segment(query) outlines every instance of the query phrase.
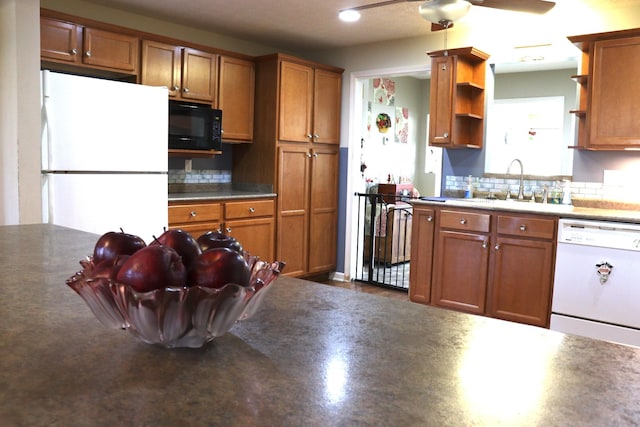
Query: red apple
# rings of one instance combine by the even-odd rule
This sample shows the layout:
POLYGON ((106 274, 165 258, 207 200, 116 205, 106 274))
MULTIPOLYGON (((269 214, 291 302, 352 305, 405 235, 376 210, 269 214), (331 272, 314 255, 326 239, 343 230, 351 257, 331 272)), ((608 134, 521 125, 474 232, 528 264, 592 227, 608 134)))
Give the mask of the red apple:
POLYGON ((242 245, 233 237, 229 235, 223 233, 219 231, 209 231, 198 237, 197 241, 203 253, 204 252, 213 248, 220 248, 218 247, 228 248, 236 251, 242 254, 243 250, 242 245))
POLYGON ((169 229, 149 244, 152 245, 161 244, 173 248, 181 257, 186 269, 188 269, 192 263, 202 252, 195 238, 185 231, 180 229, 169 229))
POLYGON ((112 231, 104 234, 98 239, 94 248, 93 258, 92 258, 94 265, 107 261, 113 264, 118 256, 123 255, 130 255, 145 247, 146 245, 142 238, 135 235, 126 233, 121 230, 121 232, 116 232, 112 231))
POLYGON ((196 259, 187 273, 187 282, 188 286, 200 286, 214 288, 220 288, 229 283, 233 283, 245 287, 249 286, 251 274, 249 266, 243 256, 237 251, 227 248, 213 248, 204 252, 196 259))
POLYGON ((185 285, 186 274, 186 270, 177 252, 173 249, 164 245, 150 245, 137 251, 126 260, 121 267, 117 275, 117 281, 130 286, 135 290, 139 292, 146 292, 157 289, 168 287, 181 287, 185 285))

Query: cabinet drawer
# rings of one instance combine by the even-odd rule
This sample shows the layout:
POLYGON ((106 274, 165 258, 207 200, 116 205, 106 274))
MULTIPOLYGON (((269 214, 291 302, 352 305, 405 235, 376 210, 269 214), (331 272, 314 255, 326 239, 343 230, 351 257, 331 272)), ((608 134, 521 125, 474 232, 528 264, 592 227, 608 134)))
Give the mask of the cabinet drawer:
POLYGON ((484 214, 462 211, 456 211, 442 210, 440 213, 440 227, 444 228, 469 231, 482 232, 490 232, 490 224, 491 214, 484 214))
POLYGON ((504 234, 516 236, 522 236, 548 239, 552 240, 554 238, 555 226, 555 220, 546 218, 535 218, 515 216, 505 215, 499 215, 498 217, 497 230, 498 234, 504 234))
POLYGON ((203 203, 201 204, 170 205, 168 209, 168 218, 169 224, 177 224, 208 221, 218 221, 221 216, 221 209, 219 203, 203 203))
POLYGON ((225 203, 224 212, 224 216, 226 220, 235 219, 241 219, 257 217, 272 216, 274 215, 274 200, 255 200, 253 201, 229 202, 225 203))

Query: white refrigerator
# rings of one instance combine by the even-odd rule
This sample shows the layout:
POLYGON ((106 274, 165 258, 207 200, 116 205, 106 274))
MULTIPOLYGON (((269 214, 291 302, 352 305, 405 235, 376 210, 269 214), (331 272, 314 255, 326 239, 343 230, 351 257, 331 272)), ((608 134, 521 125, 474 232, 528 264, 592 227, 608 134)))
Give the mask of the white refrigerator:
POLYGON ((147 243, 162 233, 168 222, 168 89, 64 74, 45 70, 41 72, 43 222, 85 231, 100 235, 108 231, 124 231, 142 237, 147 243))

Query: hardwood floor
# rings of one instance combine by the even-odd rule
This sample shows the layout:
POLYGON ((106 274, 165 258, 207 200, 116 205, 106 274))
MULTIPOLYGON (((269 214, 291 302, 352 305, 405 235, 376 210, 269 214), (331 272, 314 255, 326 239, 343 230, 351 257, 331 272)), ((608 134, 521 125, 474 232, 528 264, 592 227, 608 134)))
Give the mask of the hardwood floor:
POLYGON ((327 275, 321 275, 319 276, 307 277, 306 280, 308 280, 327 285, 340 287, 353 290, 353 291, 379 295, 382 296, 407 301, 409 301, 408 293, 401 290, 390 289, 365 283, 355 281, 347 282, 337 281, 329 279, 327 275))

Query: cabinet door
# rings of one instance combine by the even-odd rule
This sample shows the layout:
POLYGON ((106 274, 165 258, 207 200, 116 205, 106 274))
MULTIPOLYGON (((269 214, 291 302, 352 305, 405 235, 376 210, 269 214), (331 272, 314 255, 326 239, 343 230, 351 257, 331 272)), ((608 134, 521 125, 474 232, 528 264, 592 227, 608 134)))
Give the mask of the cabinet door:
POLYGON ((411 301, 426 304, 430 303, 432 265, 433 259, 434 229, 434 211, 430 209, 414 208, 412 225, 411 266, 409 280, 409 296, 411 301))
POLYGON ((294 146, 279 146, 278 151, 277 216, 276 259, 286 262, 285 275, 296 276, 306 273, 308 256, 309 190, 311 158, 310 150, 306 147, 294 146))
POLYGON ((96 66, 113 69, 130 73, 137 73, 139 50, 139 38, 128 35, 85 27, 83 45, 84 50, 83 57, 83 63, 96 66))
POLYGON ((454 94, 455 80, 455 68, 454 58, 450 56, 441 56, 432 59, 431 79, 430 88, 430 116, 429 141, 431 145, 446 145, 453 141, 454 94))
POLYGON ((640 68, 640 37, 628 38, 594 42, 592 86, 590 109, 590 121, 589 144, 591 148, 597 148, 622 149, 630 147, 640 147, 640 127, 638 101, 640 97, 640 87, 637 83, 638 75, 640 68))
POLYGON ((279 125, 279 140, 283 141, 302 142, 311 142, 313 97, 313 69, 307 66, 283 61, 280 66, 280 82, 279 125))
POLYGON ((341 75, 335 73, 316 69, 314 79, 313 133, 313 141, 316 142, 330 144, 339 144, 341 100, 341 75))
POLYGON ((517 239, 498 237, 496 245, 493 249, 494 259, 494 267, 489 294, 489 301, 488 314, 501 319, 545 327, 549 324, 553 263, 553 245, 551 241, 517 239))
POLYGON ((143 40, 142 45, 142 60, 141 83, 145 85, 153 86, 168 87, 169 97, 175 97, 180 93, 181 77, 181 47, 172 45, 165 44, 153 41, 143 40))
POLYGON ((471 313, 481 314, 485 312, 489 254, 489 239, 488 235, 440 230, 438 234, 434 262, 435 277, 432 286, 432 304, 443 307, 451 308, 471 313))
POLYGON ((261 218, 242 220, 225 221, 225 226, 227 233, 238 240, 242 245, 244 250, 249 252, 250 254, 259 256, 263 260, 269 262, 275 261, 274 254, 274 248, 275 226, 273 217, 268 218, 261 218))
POLYGON ((74 24, 47 18, 41 18, 40 23, 41 51, 41 58, 50 59, 72 63, 81 63, 80 43, 81 37, 81 27, 74 24))
POLYGON ((336 265, 338 200, 339 156, 337 147, 314 147, 312 151, 311 164, 310 196, 309 213, 309 257, 308 272, 315 273, 333 270, 336 265))
POLYGON ((251 141, 253 137, 254 109, 255 77, 255 64, 251 61, 222 56, 220 58, 218 100, 218 108, 223 111, 223 140, 242 141, 251 141))
POLYGON ((211 103, 216 99, 217 67, 217 55, 189 48, 184 48, 183 52, 182 75, 182 90, 181 97, 186 100, 194 100, 203 101, 211 103))

